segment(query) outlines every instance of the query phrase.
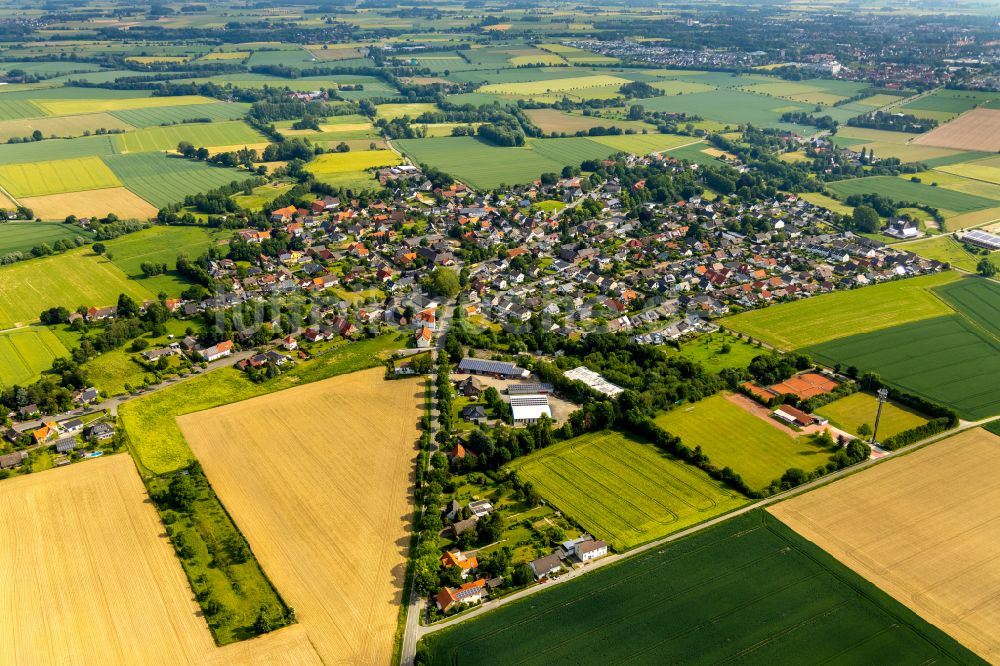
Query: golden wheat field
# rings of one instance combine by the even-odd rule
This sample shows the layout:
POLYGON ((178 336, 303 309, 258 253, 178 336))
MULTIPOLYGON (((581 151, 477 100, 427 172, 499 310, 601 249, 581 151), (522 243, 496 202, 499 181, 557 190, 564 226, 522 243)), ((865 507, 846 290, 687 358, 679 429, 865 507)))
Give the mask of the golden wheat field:
POLYGON ((1000 437, 975 428, 900 458, 895 459, 772 507, 772 514, 943 631, 993 663, 1000 661, 1000 479, 995 472, 1000 466, 1000 437))
POLYGON ((407 380, 385 381, 380 368, 334 378, 178 418, 179 425, 223 503, 250 544, 262 566, 288 604, 293 607, 313 646, 324 662, 377 664, 390 662, 405 571, 412 508, 411 489, 423 384, 407 380))

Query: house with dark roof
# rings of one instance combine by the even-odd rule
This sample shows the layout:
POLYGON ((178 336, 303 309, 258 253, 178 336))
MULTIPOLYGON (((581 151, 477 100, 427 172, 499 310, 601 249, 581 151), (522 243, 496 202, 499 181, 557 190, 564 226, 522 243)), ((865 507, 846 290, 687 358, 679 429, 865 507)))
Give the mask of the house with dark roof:
POLYGON ((562 565, 561 560, 558 554, 553 553, 531 561, 529 565, 535 576, 536 580, 540 580, 548 577, 558 572, 562 569, 562 565))
POLYGON ((485 407, 481 405, 471 405, 464 407, 461 414, 463 419, 468 422, 476 423, 478 424, 486 419, 485 407))
POLYGON ((485 579, 478 579, 478 580, 466 583, 457 588, 445 588, 435 596, 437 606, 441 611, 446 612, 458 604, 466 604, 480 602, 487 594, 487 587, 485 579))

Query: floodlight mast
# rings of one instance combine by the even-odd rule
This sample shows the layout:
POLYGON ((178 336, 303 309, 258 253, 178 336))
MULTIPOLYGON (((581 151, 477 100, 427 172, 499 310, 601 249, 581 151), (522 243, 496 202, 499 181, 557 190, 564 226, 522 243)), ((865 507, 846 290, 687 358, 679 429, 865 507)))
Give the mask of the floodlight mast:
POLYGON ((876 439, 881 415, 884 402, 887 400, 888 392, 886 388, 881 388, 877 390, 878 405, 878 409, 876 418, 870 443, 873 448, 876 444, 876 439))

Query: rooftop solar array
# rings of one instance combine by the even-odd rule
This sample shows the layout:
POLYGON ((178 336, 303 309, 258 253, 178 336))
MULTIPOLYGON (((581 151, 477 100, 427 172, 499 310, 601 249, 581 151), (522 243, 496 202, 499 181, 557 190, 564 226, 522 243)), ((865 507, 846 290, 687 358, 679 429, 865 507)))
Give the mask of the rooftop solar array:
POLYGON ((466 371, 495 374, 518 376, 522 375, 525 371, 514 364, 489 360, 472 358, 463 358, 459 365, 459 371, 466 371))
POLYGON ((973 230, 964 234, 962 240, 970 241, 989 246, 995 249, 1000 249, 1000 235, 990 233, 980 230, 973 230))

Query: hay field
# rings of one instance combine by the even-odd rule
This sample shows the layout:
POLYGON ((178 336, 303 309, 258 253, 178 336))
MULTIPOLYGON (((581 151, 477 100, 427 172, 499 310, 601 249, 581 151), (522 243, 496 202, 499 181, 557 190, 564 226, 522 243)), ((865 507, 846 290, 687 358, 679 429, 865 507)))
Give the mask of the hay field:
POLYGON ((72 159, 18 164, 0 165, 0 183, 6 191, 16 198, 48 195, 118 187, 123 184, 98 156, 72 159))
POLYGON ((346 375, 179 418, 179 425, 223 503, 247 539, 265 571, 292 607, 320 657, 328 663, 387 663, 391 659, 399 604, 401 600, 412 507, 410 486, 423 386, 415 381, 384 381, 381 368, 346 375))
POLYGON ((976 428, 772 507, 769 512, 933 624, 992 663, 1000 660, 1000 498, 1000 484, 994 471, 1000 464, 1000 437, 976 428))
POLYGON ((164 529, 128 456, 118 455, 41 473, 5 480, 0 498, 0 537, 7 546, 0 550, 0 608, 0 634, 20 639, 0 641, 0 662, 11 664, 87 663, 116 664, 194 662, 216 648, 171 545, 160 535, 164 529), (31 520, 20 518, 30 508, 31 520))
POLYGON ((975 109, 960 116, 954 120, 914 139, 914 143, 925 145, 965 150, 992 151, 1000 151, 1000 110, 982 109, 975 109))
POLYGON ((44 220, 64 220, 70 213, 80 217, 89 216, 104 216, 112 212, 123 218, 147 219, 156 216, 158 209, 123 186, 76 192, 70 192, 34 197, 23 197, 19 201, 34 212, 35 216, 44 220))

